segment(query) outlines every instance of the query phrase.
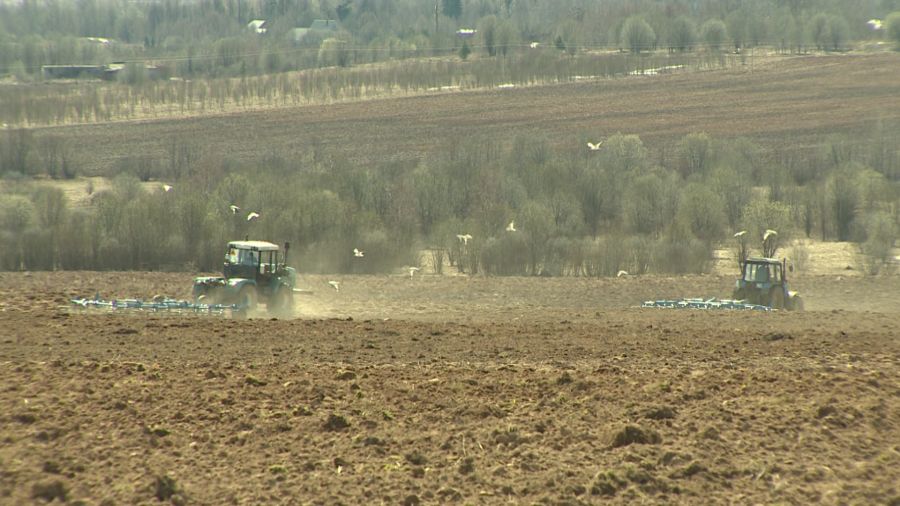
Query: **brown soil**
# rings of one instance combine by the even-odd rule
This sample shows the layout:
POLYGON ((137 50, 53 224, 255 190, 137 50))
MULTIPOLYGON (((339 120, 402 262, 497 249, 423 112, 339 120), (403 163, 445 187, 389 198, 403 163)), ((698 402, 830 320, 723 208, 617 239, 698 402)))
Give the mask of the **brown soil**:
POLYGON ((728 295, 728 277, 627 278, 603 280, 440 277, 341 277, 341 292, 331 290, 325 277, 302 276, 302 285, 315 293, 297 298, 297 320, 238 319, 70 310, 66 299, 76 295, 133 296, 186 295, 186 275, 149 273, 36 273, 0 275, 0 504, 22 504, 60 499, 94 504, 449 503, 697 503, 884 504, 900 501, 900 316, 897 278, 809 276, 795 280, 812 312, 784 313, 643 310, 632 307, 645 298, 688 295, 728 295))
POLYGON ((474 138, 508 143, 515 135, 545 135, 554 145, 583 150, 583 138, 598 139, 618 132, 639 135, 649 146, 658 147, 663 156, 671 152, 671 145, 686 134, 702 131, 719 138, 750 137, 768 147, 789 153, 822 145, 831 134, 860 134, 880 121, 888 125, 900 117, 900 55, 888 52, 880 54, 794 57, 733 70, 622 78, 560 85, 467 92, 377 100, 321 106, 303 106, 202 117, 44 128, 36 129, 37 135, 60 134, 71 140, 68 145, 87 174, 103 174, 115 168, 117 160, 131 156, 151 156, 166 160, 174 138, 201 146, 215 146, 209 153, 250 163, 275 154, 295 160, 315 149, 359 163, 377 164, 389 160, 418 159, 451 142, 474 138))

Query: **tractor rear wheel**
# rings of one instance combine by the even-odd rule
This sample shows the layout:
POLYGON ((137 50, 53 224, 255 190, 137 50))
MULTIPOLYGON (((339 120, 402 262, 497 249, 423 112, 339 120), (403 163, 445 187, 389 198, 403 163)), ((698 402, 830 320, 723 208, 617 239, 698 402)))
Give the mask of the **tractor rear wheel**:
POLYGON ((769 307, 776 309, 785 309, 785 301, 784 292, 781 287, 773 287, 769 294, 769 307))
POLYGON ((271 298, 267 306, 269 312, 289 315, 293 309, 293 292, 291 288, 287 286, 281 286, 271 298))
POLYGON ((238 305, 247 310, 252 310, 256 309, 258 298, 256 288, 253 286, 248 285, 241 288, 238 294, 237 303, 238 305))

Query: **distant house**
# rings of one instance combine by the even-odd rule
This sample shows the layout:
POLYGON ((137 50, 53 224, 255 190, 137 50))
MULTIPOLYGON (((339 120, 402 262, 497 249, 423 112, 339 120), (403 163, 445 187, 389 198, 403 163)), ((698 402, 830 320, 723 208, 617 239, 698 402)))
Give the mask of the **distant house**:
POLYGON ((316 33, 325 34, 338 31, 337 21, 328 19, 316 19, 311 24, 309 28, 301 28, 303 27, 294 28, 290 33, 292 40, 296 43, 302 42, 310 33, 316 33))
MULTIPOLYGON (((122 62, 117 62, 107 65, 46 65, 42 66, 42 75, 45 80, 56 79, 95 78, 106 80, 114 80, 125 68, 126 64, 122 62)), ((145 75, 150 79, 157 79, 163 76, 163 69, 157 65, 144 64, 145 75)))
POLYGON ((316 19, 312 23, 309 28, 310 30, 315 31, 337 31, 338 29, 337 21, 335 20, 316 19))
POLYGON ((265 34, 267 31, 267 20, 256 19, 249 22, 247 26, 248 29, 253 31, 257 34, 265 34))
POLYGON ((307 35, 309 31, 309 28, 294 28, 290 33, 291 39, 295 42, 301 42, 307 35))
POLYGON ((44 65, 41 67, 43 79, 70 79, 82 77, 106 78, 108 67, 105 65, 44 65))
POLYGON ((93 43, 103 46, 108 46, 112 44, 112 40, 107 38, 101 37, 83 37, 79 39, 86 42, 93 43))

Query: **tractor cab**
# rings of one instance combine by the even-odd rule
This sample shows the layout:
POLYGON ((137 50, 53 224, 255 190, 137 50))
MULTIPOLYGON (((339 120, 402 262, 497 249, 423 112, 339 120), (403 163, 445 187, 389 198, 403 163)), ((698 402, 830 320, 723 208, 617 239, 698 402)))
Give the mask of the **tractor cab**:
POLYGON ((752 283, 761 289, 767 289, 773 284, 778 284, 785 281, 783 274, 783 266, 781 262, 775 259, 751 258, 744 263, 744 269, 742 278, 745 283, 752 283))
POLYGON ((223 272, 225 279, 239 278, 256 280, 258 285, 268 284, 275 272, 284 267, 284 260, 279 253, 279 247, 275 244, 263 241, 232 241, 228 245, 225 257, 223 272))
POLYGON ((789 290, 786 272, 786 261, 773 258, 750 257, 742 264, 742 275, 737 281, 733 295, 733 299, 749 301, 754 304, 759 304, 778 309, 802 310, 802 301, 798 293, 789 290))

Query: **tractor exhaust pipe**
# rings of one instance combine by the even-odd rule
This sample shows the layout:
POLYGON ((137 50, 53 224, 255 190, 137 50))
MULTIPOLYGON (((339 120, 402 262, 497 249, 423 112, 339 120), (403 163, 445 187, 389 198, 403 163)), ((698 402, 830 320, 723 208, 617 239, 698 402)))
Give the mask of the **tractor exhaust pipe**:
POLYGON ((290 247, 290 243, 285 241, 284 246, 283 263, 287 266, 288 254, 290 247))

